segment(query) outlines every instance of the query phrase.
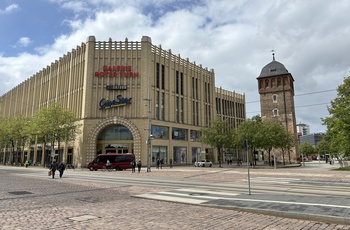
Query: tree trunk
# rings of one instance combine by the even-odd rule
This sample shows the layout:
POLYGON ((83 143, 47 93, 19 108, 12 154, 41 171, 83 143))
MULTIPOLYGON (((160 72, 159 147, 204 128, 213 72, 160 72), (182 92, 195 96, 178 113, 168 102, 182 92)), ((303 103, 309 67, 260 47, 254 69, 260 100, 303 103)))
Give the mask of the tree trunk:
POLYGON ((221 150, 220 152, 221 148, 218 147, 217 149, 218 151, 218 155, 219 165, 220 169, 222 167, 221 164, 222 159, 221 158, 221 150))

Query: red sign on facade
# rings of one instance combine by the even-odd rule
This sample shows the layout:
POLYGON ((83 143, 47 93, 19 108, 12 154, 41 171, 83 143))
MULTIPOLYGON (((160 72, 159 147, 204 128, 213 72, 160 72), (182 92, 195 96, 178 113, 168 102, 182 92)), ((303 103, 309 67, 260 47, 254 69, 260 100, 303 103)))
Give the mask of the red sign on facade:
POLYGON ((132 67, 130 66, 103 66, 103 71, 101 72, 95 72, 94 76, 97 77, 134 77, 138 77, 140 73, 136 72, 132 72, 132 67))

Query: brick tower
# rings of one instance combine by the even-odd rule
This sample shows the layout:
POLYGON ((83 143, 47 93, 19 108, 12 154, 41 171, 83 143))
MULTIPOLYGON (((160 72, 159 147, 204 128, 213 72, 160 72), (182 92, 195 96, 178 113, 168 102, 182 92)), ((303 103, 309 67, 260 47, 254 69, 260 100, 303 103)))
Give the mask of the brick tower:
MULTIPOLYGON (((262 69, 258 79, 258 88, 260 96, 260 103, 262 120, 271 120, 280 121, 289 132, 297 138, 296 122, 294 100, 294 79, 282 63, 275 61, 275 57, 273 52, 273 60, 262 69)), ((285 152, 284 161, 286 163, 296 163, 298 155, 298 148, 297 146, 285 152)), ((277 162, 283 162, 282 154, 280 150, 274 150, 277 158, 277 162)))

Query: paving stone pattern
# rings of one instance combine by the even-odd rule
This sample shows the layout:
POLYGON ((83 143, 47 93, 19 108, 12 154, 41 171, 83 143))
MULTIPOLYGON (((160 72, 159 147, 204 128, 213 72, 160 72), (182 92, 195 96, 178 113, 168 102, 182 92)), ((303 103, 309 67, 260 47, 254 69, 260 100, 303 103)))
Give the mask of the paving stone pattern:
MULTIPOLYGON (((319 222, 285 218, 225 209, 216 208, 135 198, 131 195, 162 191, 158 188, 107 184, 59 179, 27 177, 0 172, 0 230, 43 229, 105 229, 141 229, 145 230, 166 229, 217 229, 223 230, 228 229, 249 230, 264 229, 268 230, 301 229, 323 229, 327 230, 350 229, 350 226, 323 223, 319 222)), ((151 176, 168 177, 197 177, 203 179, 204 176, 197 172, 175 171, 165 170, 161 173, 154 172, 151 176)), ((143 171, 133 176, 147 177, 151 175, 143 171)), ((208 173, 206 177, 215 180, 218 175, 208 173)), ((67 170, 66 175, 71 171, 67 170)), ((240 173, 238 177, 243 177, 240 173)))

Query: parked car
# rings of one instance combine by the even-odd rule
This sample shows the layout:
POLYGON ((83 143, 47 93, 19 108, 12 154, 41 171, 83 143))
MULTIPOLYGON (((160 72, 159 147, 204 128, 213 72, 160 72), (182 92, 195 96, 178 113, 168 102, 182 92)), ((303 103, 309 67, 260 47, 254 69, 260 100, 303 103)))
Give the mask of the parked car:
POLYGON ((195 167, 212 167, 212 162, 208 160, 199 160, 201 161, 196 161, 194 164, 195 167))

